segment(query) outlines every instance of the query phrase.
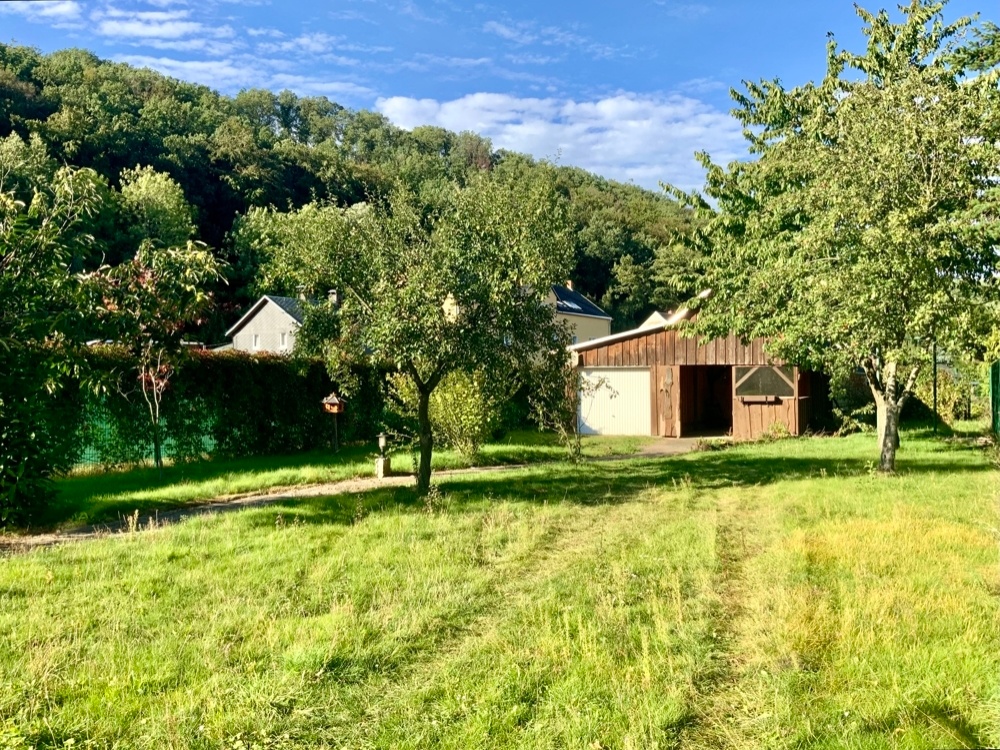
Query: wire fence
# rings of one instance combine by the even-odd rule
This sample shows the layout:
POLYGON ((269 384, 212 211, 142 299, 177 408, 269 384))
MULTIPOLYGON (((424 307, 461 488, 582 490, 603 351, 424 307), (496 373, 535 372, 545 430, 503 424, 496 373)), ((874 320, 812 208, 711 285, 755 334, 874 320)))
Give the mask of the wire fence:
MULTIPOLYGON (((75 415, 78 422, 78 451, 75 463, 77 469, 103 469, 152 463, 155 455, 152 424, 140 408, 129 419, 123 419, 122 408, 112 409, 106 400, 94 400, 87 404, 82 413, 75 415)), ((182 458, 186 460, 211 455, 216 447, 210 420, 184 419, 188 424, 181 439, 172 436, 176 433, 168 419, 163 420, 160 427, 162 437, 161 454, 164 458, 182 458)), ((66 427, 70 428, 71 417, 66 420, 66 427)))

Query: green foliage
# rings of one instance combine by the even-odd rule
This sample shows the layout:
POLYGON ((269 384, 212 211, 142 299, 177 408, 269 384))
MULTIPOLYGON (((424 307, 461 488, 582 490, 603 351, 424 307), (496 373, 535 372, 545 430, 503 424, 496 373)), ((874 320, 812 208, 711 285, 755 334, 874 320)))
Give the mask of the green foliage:
POLYGON ((992 432, 1000 439, 1000 362, 991 364, 989 371, 990 420, 992 432))
POLYGON ((735 332, 747 338, 769 337, 771 355, 844 378, 862 366, 876 393, 882 429, 882 469, 892 471, 897 419, 936 343, 958 353, 979 349, 994 321, 989 303, 997 297, 996 275, 1000 226, 993 218, 1000 209, 1000 192, 994 178, 1000 170, 1000 95, 994 74, 967 78, 949 62, 955 35, 972 22, 965 19, 947 27, 940 21, 941 3, 911 0, 900 25, 860 9, 869 46, 863 55, 839 52, 831 40, 825 80, 788 90, 775 80, 749 84, 735 99, 755 160, 720 167, 701 157, 709 171, 707 189, 718 210, 695 197, 706 223, 696 231, 695 246, 711 258, 707 284, 715 293, 698 320, 703 333, 735 332))
MULTIPOLYGON (((58 409, 74 395, 70 377, 76 373, 75 347, 88 331, 84 311, 89 283, 71 270, 75 260, 89 251, 90 238, 86 231, 87 220, 99 209, 103 186, 93 171, 64 168, 57 171, 48 185, 34 185, 30 203, 19 200, 15 192, 0 192, 0 325, 0 456, 0 526, 19 520, 51 498, 50 478, 72 465, 73 455, 65 443, 76 427, 73 421, 61 422, 58 409)), ((23 166, 22 151, 15 146, 0 149, 0 175, 12 175, 23 166)), ((8 138, 5 147, 14 143, 8 138)))
POLYGON ((306 317, 306 327, 321 320, 327 335, 303 334, 310 347, 321 349, 336 380, 354 364, 365 362, 408 377, 419 395, 417 412, 421 446, 420 489, 428 487, 433 437, 428 411, 430 397, 449 372, 486 372, 495 383, 520 383, 538 353, 561 346, 565 338, 541 292, 564 278, 571 256, 565 202, 553 187, 552 174, 543 170, 519 181, 501 173, 482 173, 462 184, 449 185, 432 208, 421 203, 420 197, 401 185, 386 202, 344 209, 313 204, 287 215, 269 211, 252 212, 241 224, 236 242, 264 258, 261 281, 266 287, 301 291, 319 299, 329 290, 338 290, 342 302, 326 315, 306 317))
MULTIPOLYGON (((977 412, 980 404, 975 389, 977 379, 961 369, 941 367, 938 373, 937 393, 938 413, 941 419, 947 423, 957 420, 965 420, 979 418, 986 415, 977 412)), ((926 405, 933 408, 933 373, 928 369, 918 380, 914 394, 926 405)))
POLYGON ((565 349, 552 349, 545 353, 542 360, 535 359, 536 370, 529 379, 531 386, 528 398, 531 418, 541 429, 553 432, 567 452, 569 459, 574 463, 582 460, 582 447, 578 416, 579 399, 586 389, 596 387, 584 383, 579 371, 567 359, 565 349))
MULTIPOLYGON (((460 371, 448 373, 430 396, 430 419, 435 437, 443 446, 453 448, 465 457, 474 458, 501 423, 501 404, 507 400, 491 390, 491 383, 483 373, 470 374, 460 371)), ((390 379, 391 394, 399 405, 402 415, 409 424, 416 426, 419 395, 413 382, 407 377, 397 374, 390 379)))
POLYGON ((123 217, 127 224, 132 246, 136 247, 145 242, 164 248, 184 246, 192 236, 195 229, 192 218, 192 213, 180 185, 167 174, 157 172, 150 167, 139 167, 122 172, 120 191, 123 217))

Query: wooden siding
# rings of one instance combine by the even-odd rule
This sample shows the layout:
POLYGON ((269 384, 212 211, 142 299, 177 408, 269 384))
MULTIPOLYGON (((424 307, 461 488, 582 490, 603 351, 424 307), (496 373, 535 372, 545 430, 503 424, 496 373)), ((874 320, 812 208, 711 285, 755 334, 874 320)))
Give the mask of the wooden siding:
POLYGON ((791 398, 779 399, 777 403, 771 404, 744 402, 739 398, 733 398, 733 439, 738 440, 749 440, 761 437, 779 425, 793 435, 801 434, 798 413, 799 399, 791 398))
MULTIPOLYGON (((783 362, 767 357, 765 339, 757 339, 744 344, 736 335, 710 340, 682 337, 677 329, 655 329, 647 331, 637 331, 635 335, 578 351, 578 365, 583 368, 598 367, 648 367, 650 372, 650 418, 652 434, 667 437, 682 437, 697 430, 704 417, 706 389, 706 367, 727 367, 777 365, 783 362)), ((739 398, 735 394, 735 381, 732 387, 732 436, 738 440, 756 439, 778 425, 794 435, 804 434, 821 408, 826 383, 811 373, 800 372, 796 367, 794 375, 795 396, 769 401, 739 398)))
POLYGON ((710 340, 681 337, 677 329, 640 332, 626 339, 598 345, 579 351, 579 364, 584 367, 607 366, 621 366, 625 367, 661 365, 666 366, 691 365, 752 365, 781 364, 765 355, 765 341, 759 338, 745 345, 735 336, 710 340))

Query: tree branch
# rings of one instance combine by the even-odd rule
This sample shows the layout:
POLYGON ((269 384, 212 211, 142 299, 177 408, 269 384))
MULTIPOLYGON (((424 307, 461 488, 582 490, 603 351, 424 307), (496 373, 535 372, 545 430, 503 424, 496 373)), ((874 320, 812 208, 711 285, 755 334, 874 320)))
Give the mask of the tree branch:
POLYGON ((916 385, 916 382, 920 369, 919 365, 915 365, 911 370, 909 374, 903 391, 897 403, 900 408, 902 408, 913 393, 916 385))

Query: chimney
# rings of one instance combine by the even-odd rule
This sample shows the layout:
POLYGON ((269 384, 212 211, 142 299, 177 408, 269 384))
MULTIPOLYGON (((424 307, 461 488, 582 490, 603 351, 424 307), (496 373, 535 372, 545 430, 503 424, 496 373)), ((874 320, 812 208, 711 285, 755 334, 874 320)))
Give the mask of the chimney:
POLYGON ((565 283, 565 287, 570 291, 574 291, 573 281, 568 279, 565 283))

